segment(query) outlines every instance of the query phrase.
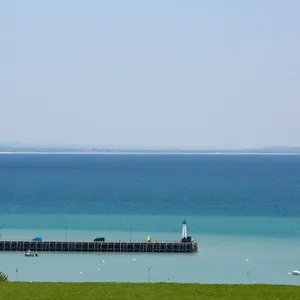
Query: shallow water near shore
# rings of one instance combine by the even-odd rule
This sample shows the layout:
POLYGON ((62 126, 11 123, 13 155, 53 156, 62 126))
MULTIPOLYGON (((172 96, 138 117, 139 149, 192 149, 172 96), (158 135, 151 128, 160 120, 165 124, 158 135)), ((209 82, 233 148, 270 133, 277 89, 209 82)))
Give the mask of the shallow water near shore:
MULTIPOLYGON (((147 282, 149 277, 150 282, 189 282, 212 283, 259 283, 300 285, 300 276, 292 276, 287 273, 299 266, 299 257, 300 241, 289 238, 265 238, 234 236, 194 235, 199 245, 199 252, 194 254, 142 253, 54 253, 40 252, 38 257, 25 257, 23 252, 0 252, 0 270, 8 274, 11 281, 44 281, 77 282, 83 281, 106 282, 147 282)), ((95 236, 96 231, 67 230, 66 235, 67 240, 92 240, 95 236)), ((6 232, 5 240, 20 239, 29 239, 36 230, 17 230, 11 229, 6 232)), ((123 239, 129 240, 127 231, 114 232, 104 231, 97 231, 97 236, 109 236, 111 240, 123 239)), ((43 235, 49 239, 64 240, 65 230, 42 230, 43 235)), ((154 233, 157 240, 165 240, 166 235, 171 240, 178 240, 178 233, 154 233)), ((149 233, 145 232, 132 232, 132 240, 144 240, 149 233)))

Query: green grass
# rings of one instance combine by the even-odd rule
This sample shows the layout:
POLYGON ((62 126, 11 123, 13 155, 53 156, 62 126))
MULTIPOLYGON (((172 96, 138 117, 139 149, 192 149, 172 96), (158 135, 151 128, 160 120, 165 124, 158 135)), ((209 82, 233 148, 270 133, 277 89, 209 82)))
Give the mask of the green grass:
POLYGON ((12 282, 5 283, 0 283, 0 300, 12 300, 16 299, 21 300, 51 300, 55 299, 62 300, 87 300, 91 299, 112 300, 166 300, 164 299, 192 300, 199 299, 204 300, 208 299, 227 300, 258 300, 262 299, 283 300, 300 300, 300 286, 268 285, 216 285, 194 284, 156 283, 34 283, 12 282))

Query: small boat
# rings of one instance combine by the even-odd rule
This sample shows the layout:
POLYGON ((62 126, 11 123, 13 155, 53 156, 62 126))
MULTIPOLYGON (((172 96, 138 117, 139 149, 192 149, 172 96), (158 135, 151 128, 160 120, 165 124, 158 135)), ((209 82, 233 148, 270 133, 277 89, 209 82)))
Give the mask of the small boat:
POLYGON ((298 270, 294 270, 291 272, 289 272, 289 275, 300 275, 300 269, 298 270))
POLYGON ((24 255, 28 257, 36 257, 39 255, 37 253, 33 253, 29 250, 27 250, 24 255))

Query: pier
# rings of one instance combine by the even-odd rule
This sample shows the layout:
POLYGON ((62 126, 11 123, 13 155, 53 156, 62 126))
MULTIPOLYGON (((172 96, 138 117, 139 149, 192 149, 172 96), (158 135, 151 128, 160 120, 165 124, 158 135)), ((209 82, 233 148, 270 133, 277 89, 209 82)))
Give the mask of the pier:
POLYGON ((192 239, 191 236, 187 236, 187 223, 185 219, 182 222, 182 237, 180 241, 152 241, 149 235, 147 241, 106 241, 104 237, 94 239, 94 241, 57 241, 49 240, 51 241, 44 240, 40 237, 36 237, 32 240, 1 240, 0 243, 0 252, 13 252, 20 251, 25 252, 29 250, 32 252, 79 252, 100 253, 102 252, 121 253, 191 253, 198 252, 198 243, 192 239))
POLYGON ((88 252, 92 253, 107 252, 120 253, 124 252, 155 253, 192 253, 198 251, 198 247, 196 242, 171 242, 169 241, 165 242, 161 241, 153 242, 143 242, 145 241, 137 242, 115 241, 98 242, 90 241, 18 241, 0 241, 0 252, 6 251, 11 252, 16 251, 20 251, 24 252, 30 250, 33 252, 88 252))

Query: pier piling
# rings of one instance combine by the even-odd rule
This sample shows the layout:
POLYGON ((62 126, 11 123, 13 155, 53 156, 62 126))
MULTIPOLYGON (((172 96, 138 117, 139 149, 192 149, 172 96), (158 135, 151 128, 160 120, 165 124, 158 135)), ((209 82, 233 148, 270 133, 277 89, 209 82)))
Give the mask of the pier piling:
POLYGON ((123 241, 106 241, 104 242, 84 241, 15 241, 9 240, 11 241, 0 241, 0 252, 4 252, 25 251, 30 250, 36 252, 112 252, 116 253, 125 252, 150 253, 192 253, 198 251, 198 247, 197 242, 174 242, 166 241, 168 242, 160 241, 155 242, 133 241, 129 242, 123 241))

